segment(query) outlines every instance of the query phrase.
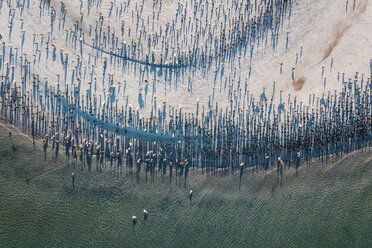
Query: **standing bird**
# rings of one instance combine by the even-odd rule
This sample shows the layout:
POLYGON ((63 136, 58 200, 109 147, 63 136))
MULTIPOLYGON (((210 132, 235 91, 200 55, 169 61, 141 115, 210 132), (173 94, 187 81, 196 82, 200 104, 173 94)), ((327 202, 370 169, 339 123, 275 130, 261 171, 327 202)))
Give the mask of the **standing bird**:
POLYGON ((75 176, 73 172, 71 175, 72 181, 72 185, 74 189, 75 176))
POLYGON ((144 223, 145 225, 148 217, 148 211, 145 209, 143 210, 144 214, 144 223))
POLYGON ((137 223, 137 217, 136 216, 132 216, 132 227, 134 232, 134 228, 137 223))

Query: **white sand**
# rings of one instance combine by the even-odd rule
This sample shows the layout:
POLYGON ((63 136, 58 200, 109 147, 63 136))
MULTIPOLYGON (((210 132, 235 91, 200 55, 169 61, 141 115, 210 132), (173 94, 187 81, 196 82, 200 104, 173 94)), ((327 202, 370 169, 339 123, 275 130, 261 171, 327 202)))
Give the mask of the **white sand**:
MULTIPOLYGON (((353 2, 349 1, 348 13, 345 9, 346 1, 342 0, 333 1, 323 0, 299 0, 294 1, 290 23, 286 19, 280 36, 277 50, 274 54, 269 43, 266 50, 261 46, 254 54, 252 62, 252 73, 248 83, 248 89, 257 99, 265 87, 268 97, 271 93, 273 82, 276 81, 276 101, 281 90, 285 99, 290 94, 297 97, 299 102, 308 103, 309 94, 314 94, 319 97, 325 92, 341 89, 341 82, 336 80, 338 73, 345 73, 345 80, 353 78, 358 71, 360 78, 363 73, 366 81, 370 74, 369 62, 372 57, 372 34, 371 30, 372 20, 372 3, 367 0, 357 0, 355 9, 353 12, 353 2), (304 85, 295 91, 291 77, 292 68, 295 68, 295 78, 304 78, 304 85), (296 54, 300 54, 301 47, 303 47, 303 56, 296 67, 296 54), (289 31, 289 48, 286 52, 285 45, 287 33, 289 31), (283 63, 283 75, 280 75, 280 63, 283 63), (332 58, 334 64, 331 72, 330 67, 332 58), (324 67, 324 75, 321 79, 322 67, 324 67), (328 79, 324 90, 324 78, 328 79)), ((103 61, 100 54, 93 74, 97 81, 97 95, 103 95, 108 93, 108 75, 112 75, 116 93, 120 82, 119 104, 125 104, 124 97, 129 97, 128 101, 134 108, 138 107, 138 92, 144 93, 147 80, 148 88, 145 108, 141 110, 143 115, 147 115, 152 106, 152 96, 156 96, 158 107, 164 101, 175 107, 182 105, 184 112, 195 113, 197 99, 200 99, 200 104, 208 105, 209 98, 214 94, 214 104, 218 101, 219 107, 228 106, 229 81, 224 89, 225 77, 231 76, 231 92, 237 89, 240 75, 242 89, 249 72, 249 51, 246 57, 242 56, 239 63, 238 55, 232 64, 226 62, 223 76, 215 81, 214 71, 216 67, 213 61, 209 74, 205 75, 199 70, 193 75, 186 71, 176 81, 174 75, 171 81, 164 81, 165 72, 161 77, 151 72, 139 79, 139 65, 123 72, 121 65, 116 67, 109 65, 110 55, 102 54, 109 60, 106 73, 105 86, 102 86, 103 61), (123 83, 127 83, 127 90, 124 96, 123 83), (188 87, 188 81, 192 82, 192 92, 188 87)), ((61 6, 60 1, 52 1, 51 5, 56 11, 56 21, 54 27, 52 44, 57 48, 57 60, 52 62, 52 48, 49 44, 49 58, 46 62, 45 40, 50 30, 50 15, 46 8, 41 20, 39 2, 30 0, 30 10, 25 9, 21 18, 16 2, 12 0, 12 8, 15 12, 11 40, 9 43, 9 8, 5 1, 0 13, 0 27, 2 38, 6 45, 21 49, 21 19, 24 21, 23 30, 26 36, 22 53, 32 60, 36 54, 36 63, 32 67, 32 72, 48 79, 50 86, 56 83, 58 73, 63 78, 64 73, 60 57, 61 48, 69 57, 67 84, 71 83, 72 71, 76 65, 76 56, 80 56, 79 38, 75 50, 69 41, 65 46, 66 30, 73 30, 75 22, 80 20, 80 1, 64 1, 67 10, 65 30, 58 31, 58 22, 61 6), (33 34, 36 34, 36 42, 40 43, 41 35, 45 35, 43 46, 39 48, 42 56, 39 63, 38 56, 33 49, 33 34)), ((104 25, 106 34, 108 25, 119 36, 118 43, 125 42, 129 44, 139 38, 139 32, 135 34, 136 24, 136 13, 132 22, 132 10, 136 10, 136 2, 132 0, 128 11, 120 19, 116 17, 116 5, 120 10, 120 1, 113 1, 112 17, 108 17, 111 6, 111 1, 103 1, 101 8, 97 9, 94 3, 90 10, 91 15, 87 16, 87 2, 83 1, 82 11, 84 18, 82 29, 87 44, 92 44, 92 39, 88 37, 89 25, 95 26, 101 12, 104 17, 104 25), (126 34, 122 38, 120 28, 123 20, 125 24, 125 33, 131 27, 131 38, 126 34)), ((160 26, 164 32, 166 23, 172 23, 178 5, 177 1, 163 1, 159 21, 155 22, 152 30, 153 1, 145 1, 141 15, 148 34, 160 33, 160 26), (146 20, 149 15, 150 21, 149 27, 146 20)), ((88 65, 88 57, 92 50, 89 46, 83 46, 82 73, 87 69, 85 81, 82 78, 82 95, 88 88, 93 57, 88 65)), ((179 38, 180 48, 179 53, 187 52, 186 40, 191 43, 192 32, 188 30, 179 38)), ((232 9, 232 1, 216 1, 219 8, 232 9)), ((194 8, 191 8, 191 1, 179 1, 184 5, 188 4, 187 16, 192 16, 194 8)), ((161 48, 161 41, 156 49, 151 49, 155 54, 158 62, 161 48)), ((16 69, 16 81, 21 82, 20 71, 16 69)), ((139 58, 144 60, 146 54, 140 54, 139 58)), ((138 1, 137 8, 140 9, 142 1, 138 1)), ((218 24, 214 34, 218 35, 218 24)), ((205 37, 198 43, 203 44, 205 37)), ((231 18, 237 13, 231 12, 231 18)), ((5 74, 4 67, 0 74, 5 74)), ((209 2, 209 12, 212 7, 209 2)), ((105 50, 110 51, 109 46, 105 50)), ((176 26, 180 24, 179 19, 176 26)))

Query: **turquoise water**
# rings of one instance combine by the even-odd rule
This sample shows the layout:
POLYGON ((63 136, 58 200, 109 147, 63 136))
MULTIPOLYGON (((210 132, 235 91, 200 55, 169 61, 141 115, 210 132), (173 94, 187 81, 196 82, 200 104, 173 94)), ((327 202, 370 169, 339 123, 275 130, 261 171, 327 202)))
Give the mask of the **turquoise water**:
POLYGON ((11 140, 8 134, 10 126, 1 125, 0 133, 0 247, 7 247, 372 247, 372 152, 359 153, 330 164, 314 164, 309 168, 305 165, 300 168, 297 177, 294 169, 285 170, 282 185, 277 182, 275 170, 265 176, 261 171, 251 175, 244 175, 239 190, 239 175, 211 176, 198 171, 191 171, 185 188, 184 179, 173 177, 171 185, 168 176, 155 175, 153 180, 149 176, 146 184, 145 174, 141 174, 138 183, 135 174, 131 175, 127 169, 118 170, 110 169, 109 165, 101 171, 96 169, 94 161, 90 172, 78 162, 67 164, 63 154, 55 162, 49 154, 45 162, 41 142, 37 139, 35 148, 29 137, 13 129, 11 140), (148 220, 144 224, 143 209, 148 209, 148 220), (133 228, 131 218, 134 214, 138 217, 137 223, 133 228), (191 204, 188 195, 190 188, 194 192, 191 204), (71 172, 75 173, 75 187, 72 186, 71 172))

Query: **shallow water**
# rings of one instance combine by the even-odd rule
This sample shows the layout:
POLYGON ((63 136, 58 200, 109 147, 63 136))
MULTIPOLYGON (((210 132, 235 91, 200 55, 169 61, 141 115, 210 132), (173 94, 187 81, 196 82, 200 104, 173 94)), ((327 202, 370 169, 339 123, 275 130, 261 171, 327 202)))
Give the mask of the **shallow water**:
POLYGON ((239 190, 239 175, 211 176, 199 171, 191 171, 185 188, 184 179, 173 177, 171 185, 168 176, 155 175, 152 182, 150 175, 146 183, 144 174, 141 173, 138 184, 135 175, 131 176, 126 168, 119 170, 110 169, 109 165, 101 171, 97 171, 94 162, 90 172, 78 162, 67 164, 63 154, 55 162, 49 153, 45 162, 42 150, 42 142, 38 139, 34 149, 31 138, 12 128, 12 139, 8 134, 10 126, 0 125, 0 247, 300 247, 372 247, 372 155, 371 151, 349 156, 339 161, 328 164, 313 164, 309 169, 305 164, 299 169, 297 177, 294 169, 285 170, 281 186, 277 181, 275 170, 265 176, 262 172, 251 175, 244 175, 239 190), (148 220, 144 224, 143 211, 144 207, 149 213, 148 220), (134 214, 138 217, 137 225, 133 228, 131 218, 134 214), (74 189, 71 180, 71 172, 76 174, 74 189), (194 190, 191 204, 188 195, 190 189, 194 190))

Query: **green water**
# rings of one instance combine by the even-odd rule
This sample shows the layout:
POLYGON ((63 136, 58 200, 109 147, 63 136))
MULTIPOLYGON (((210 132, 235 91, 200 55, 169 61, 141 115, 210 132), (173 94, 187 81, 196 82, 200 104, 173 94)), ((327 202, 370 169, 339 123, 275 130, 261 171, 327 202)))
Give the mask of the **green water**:
POLYGON ((90 172, 86 167, 82 170, 80 163, 67 165, 63 154, 54 162, 49 154, 45 162, 41 142, 37 140, 35 149, 30 138, 18 131, 12 130, 14 149, 8 134, 10 126, 0 125, 0 247, 372 247, 372 152, 359 153, 328 165, 314 164, 309 170, 305 164, 299 169, 297 178, 293 169, 285 171, 282 185, 278 185, 275 171, 264 176, 261 172, 251 175, 244 175, 242 184, 239 191, 239 175, 219 176, 210 176, 192 170, 185 188, 183 179, 174 179, 169 185, 169 176, 155 175, 153 183, 150 176, 145 183, 145 176, 141 174, 139 183, 124 167, 121 171, 114 171, 106 168, 102 172, 96 171, 95 161, 90 172), (149 215, 147 222, 143 222, 143 208, 148 209, 149 215), (139 218, 133 231, 131 218, 134 214, 139 218), (194 192, 192 202, 189 202, 188 193, 191 188, 194 192), (71 182, 72 171, 76 176, 74 189, 71 182))

